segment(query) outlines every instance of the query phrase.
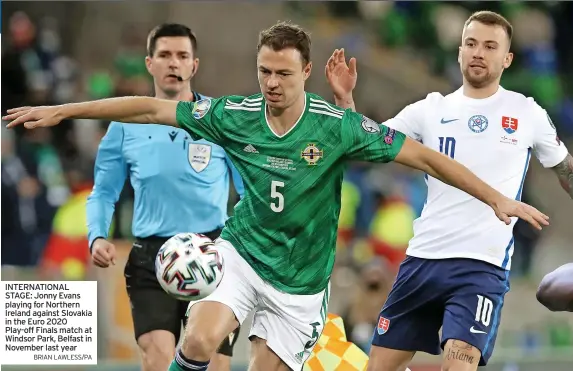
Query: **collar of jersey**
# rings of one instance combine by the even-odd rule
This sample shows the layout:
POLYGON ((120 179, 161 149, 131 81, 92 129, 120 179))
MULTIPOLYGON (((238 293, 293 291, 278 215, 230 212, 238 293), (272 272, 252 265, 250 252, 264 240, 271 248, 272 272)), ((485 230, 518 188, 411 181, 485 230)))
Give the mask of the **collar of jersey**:
POLYGON ((263 125, 273 138, 278 139, 284 139, 291 135, 304 120, 305 116, 307 115, 309 104, 309 96, 307 92, 305 92, 305 105, 303 111, 301 115, 290 130, 285 133, 286 134, 280 135, 276 134, 272 129, 267 119, 267 113, 266 109, 267 107, 266 100, 263 95, 263 101, 264 103, 262 108, 261 117, 261 121, 263 125))
POLYGON ((463 87, 461 87, 456 91, 454 93, 455 96, 466 104, 473 106, 482 106, 490 104, 498 99, 502 94, 505 89, 500 85, 497 91, 492 95, 486 98, 480 99, 472 98, 468 97, 463 94, 463 87))

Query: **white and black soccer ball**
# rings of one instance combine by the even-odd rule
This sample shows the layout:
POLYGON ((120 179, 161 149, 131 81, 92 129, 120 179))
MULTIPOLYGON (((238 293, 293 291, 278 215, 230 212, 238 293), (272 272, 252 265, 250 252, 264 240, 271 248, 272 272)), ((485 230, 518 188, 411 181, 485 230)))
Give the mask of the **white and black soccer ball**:
POLYGON ((180 233, 167 240, 160 249, 156 257, 155 263, 156 277, 162 288, 170 295, 181 300, 192 301, 204 298, 212 293, 218 287, 223 275, 223 262, 222 257, 214 248, 214 243, 211 239, 204 235, 193 233, 180 233))

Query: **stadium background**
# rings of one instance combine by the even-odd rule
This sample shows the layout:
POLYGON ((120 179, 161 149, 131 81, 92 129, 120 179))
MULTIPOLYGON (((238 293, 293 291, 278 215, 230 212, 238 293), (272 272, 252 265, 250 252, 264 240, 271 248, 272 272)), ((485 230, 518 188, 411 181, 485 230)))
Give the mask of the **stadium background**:
MULTIPOLYGON (((291 20, 312 31, 314 72, 307 89, 331 98, 322 69, 334 48, 345 47, 348 55, 358 57, 359 85, 354 95, 360 111, 381 122, 430 91, 451 92, 461 83, 456 59, 461 27, 471 11, 485 8, 502 12, 515 26, 513 49, 517 56, 513 65, 504 75, 503 86, 532 96, 550 112, 562 138, 573 149, 573 4, 562 2, 360 2, 216 3, 148 2, 143 6, 134 2, 41 2, 2 2, 2 110, 26 104, 54 104, 116 96, 151 93, 151 82, 144 65, 146 35, 154 25, 164 22, 181 22, 193 28, 199 41, 200 72, 193 82, 194 89, 207 95, 252 94, 258 90, 255 65, 257 32, 279 20, 291 20)), ((132 193, 128 184, 117 206, 113 233, 121 257, 117 267, 99 271, 86 264, 85 199, 90 190, 96 149, 108 122, 92 123, 75 120, 54 129, 6 131, 2 124, 2 279, 97 279, 99 283, 99 365, 93 369, 113 371, 134 371, 139 369, 123 281, 123 264, 130 245, 132 193), (17 163, 26 169, 16 177, 5 176, 5 170, 17 163)), ((333 290, 330 312, 343 316, 348 338, 366 349, 378 313, 412 231, 412 221, 420 212, 425 196, 423 176, 398 165, 374 166, 356 162, 348 170, 344 186, 337 265, 333 277, 333 290)), ((524 199, 551 215, 552 226, 539 235, 523 224, 517 224, 512 290, 507 296, 495 353, 488 371, 573 370, 573 316, 548 312, 535 301, 535 288, 542 275, 562 264, 573 260, 571 219, 573 206, 551 173, 543 170, 533 159, 526 183, 524 199)), ((234 370, 246 370, 248 343, 244 329, 235 350, 234 370)), ((437 357, 416 356, 413 371, 439 370, 437 357)), ((3 367, 7 370, 49 369, 45 367, 3 367)), ((55 367, 59 370, 90 369, 55 367)))

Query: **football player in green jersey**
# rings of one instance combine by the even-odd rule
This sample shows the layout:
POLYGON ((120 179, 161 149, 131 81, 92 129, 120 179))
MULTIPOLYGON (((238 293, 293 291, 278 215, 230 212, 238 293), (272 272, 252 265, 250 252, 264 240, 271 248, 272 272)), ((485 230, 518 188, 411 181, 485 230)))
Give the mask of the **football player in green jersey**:
POLYGON ((191 303, 185 337, 169 370, 205 370, 219 343, 243 321, 249 312, 256 311, 250 337, 252 344, 250 370, 300 370, 321 334, 327 313, 330 277, 335 256, 335 246, 341 187, 345 165, 350 160, 381 162, 394 161, 423 171, 474 196, 490 206, 502 222, 509 223, 512 216, 523 218, 538 228, 548 224, 546 216, 530 206, 508 198, 490 187, 459 163, 357 113, 334 106, 318 96, 305 91, 305 82, 311 74, 309 35, 299 27, 288 23, 279 23, 260 33, 257 57, 258 76, 261 92, 250 97, 230 96, 191 103, 170 101, 147 97, 116 98, 50 107, 26 107, 10 110, 4 119, 10 121, 9 127, 21 124, 28 128, 52 126, 67 118, 97 118, 133 123, 159 123, 183 128, 193 136, 217 143, 225 149, 241 175, 245 185, 245 193, 216 243, 223 257, 225 273, 218 289, 204 300, 191 303))

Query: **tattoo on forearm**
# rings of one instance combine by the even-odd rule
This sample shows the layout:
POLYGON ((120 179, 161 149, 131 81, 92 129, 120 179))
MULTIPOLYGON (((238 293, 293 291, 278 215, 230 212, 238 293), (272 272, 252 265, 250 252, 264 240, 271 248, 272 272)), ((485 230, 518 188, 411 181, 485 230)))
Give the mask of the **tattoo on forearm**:
POLYGON ((449 349, 446 358, 448 360, 458 360, 464 362, 464 363, 473 364, 474 360, 474 357, 463 352, 462 351, 449 349))
POLYGON ((573 156, 569 153, 566 158, 559 164, 553 168, 558 177, 560 183, 563 188, 568 194, 573 199, 573 156))
POLYGON ((448 351, 446 358, 448 360, 458 360, 469 364, 473 364, 475 357, 466 353, 466 351, 470 351, 474 347, 466 343, 458 340, 454 340, 451 347, 448 351))

